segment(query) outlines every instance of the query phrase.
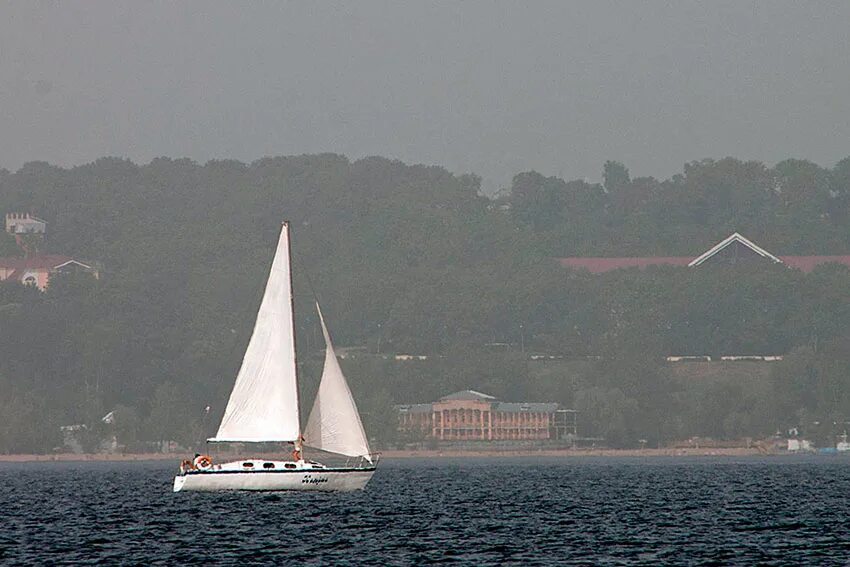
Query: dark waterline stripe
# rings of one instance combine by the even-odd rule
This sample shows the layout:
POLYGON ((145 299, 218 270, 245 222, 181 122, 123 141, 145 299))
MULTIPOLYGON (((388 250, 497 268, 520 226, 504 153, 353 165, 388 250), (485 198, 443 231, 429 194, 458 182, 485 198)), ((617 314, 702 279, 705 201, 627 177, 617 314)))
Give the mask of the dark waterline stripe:
POLYGON ((373 472, 377 469, 376 468, 356 469, 277 469, 255 470, 212 471, 188 471, 179 476, 202 475, 235 474, 269 474, 292 473, 338 473, 373 472))

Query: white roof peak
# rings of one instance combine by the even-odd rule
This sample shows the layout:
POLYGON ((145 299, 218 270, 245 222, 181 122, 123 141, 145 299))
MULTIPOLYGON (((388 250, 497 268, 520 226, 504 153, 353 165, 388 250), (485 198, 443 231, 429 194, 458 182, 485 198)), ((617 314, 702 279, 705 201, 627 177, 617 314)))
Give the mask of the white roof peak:
POLYGON ((493 396, 479 392, 475 390, 469 389, 470 390, 466 390, 471 393, 484 398, 495 399, 493 396))
POLYGON ((753 251, 760 256, 767 258, 776 263, 782 263, 782 260, 754 243, 742 235, 738 232, 735 232, 692 261, 688 264, 688 267, 698 266, 706 261, 734 242, 737 242, 753 251))

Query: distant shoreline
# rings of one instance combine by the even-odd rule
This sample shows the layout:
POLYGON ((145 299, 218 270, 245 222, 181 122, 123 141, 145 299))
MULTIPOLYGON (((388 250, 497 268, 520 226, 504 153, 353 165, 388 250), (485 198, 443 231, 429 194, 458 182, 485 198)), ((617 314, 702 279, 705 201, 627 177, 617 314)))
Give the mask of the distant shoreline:
MULTIPOLYGON (((440 450, 388 450, 380 452, 382 459, 447 458, 473 458, 557 457, 561 458, 580 457, 686 457, 725 456, 739 457, 773 455, 780 453, 764 452, 755 447, 739 447, 735 448, 673 448, 651 449, 596 449, 520 450, 512 451, 496 450, 464 451, 440 450)), ((191 455, 178 453, 79 454, 62 453, 60 454, 16 454, 0 455, 0 462, 116 462, 169 460, 177 462, 191 455)))
POLYGON ((390 450, 381 452, 382 457, 392 459, 417 458, 454 458, 461 457, 465 458, 532 457, 560 457, 564 458, 577 457, 659 457, 682 456, 753 456, 769 454, 754 448, 736 447, 734 448, 672 448, 650 449, 560 449, 518 450, 511 451, 499 450, 482 450, 478 451, 470 450, 455 451, 445 450, 390 450))

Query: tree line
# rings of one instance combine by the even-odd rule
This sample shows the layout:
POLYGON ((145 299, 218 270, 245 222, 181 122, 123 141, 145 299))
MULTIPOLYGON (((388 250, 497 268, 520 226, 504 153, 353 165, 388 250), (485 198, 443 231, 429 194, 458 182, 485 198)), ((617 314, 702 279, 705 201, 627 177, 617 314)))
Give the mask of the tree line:
MULTIPOLYGON (((802 160, 787 160, 773 167, 728 158, 690 163, 671 179, 632 178, 623 164, 606 162, 601 184, 563 180, 529 172, 517 174, 510 189, 494 199, 481 195, 479 177, 379 158, 352 161, 335 154, 264 158, 253 163, 156 159, 144 166, 111 157, 70 169, 33 161, 15 172, 0 170, 0 210, 32 212, 49 222, 43 250, 103 263, 99 281, 80 273, 56 276, 45 293, 5 281, 0 293, 0 452, 49 451, 62 444, 58 426, 76 424, 103 429, 101 417, 114 409, 118 439, 131 448, 167 438, 193 445, 217 424, 250 333, 282 219, 293 220, 297 327, 307 397, 319 372, 321 340, 311 303, 318 296, 337 345, 362 346, 375 356, 344 361, 369 432, 380 443, 393 442, 393 403, 431 400, 457 388, 477 388, 509 400, 556 401, 581 410, 583 433, 603 435, 614 445, 632 446, 641 438, 661 443, 689 435, 735 436, 764 434, 789 425, 843 422, 850 383, 842 348, 850 334, 850 274, 844 266, 823 266, 809 274, 776 266, 629 269, 598 275, 566 270, 552 260, 559 256, 695 255, 736 229, 778 254, 841 254, 850 251, 850 157, 829 170, 802 160), (668 354, 786 354, 765 382, 717 382, 695 402, 695 387, 676 378, 662 360, 668 354), (581 364, 540 366, 527 358, 533 351, 582 359, 581 364), (391 352, 430 355, 428 363, 397 363, 380 357, 391 352), (723 403, 731 389, 739 389, 735 404, 723 403)), ((0 239, 2 254, 20 254, 9 234, 0 239)))

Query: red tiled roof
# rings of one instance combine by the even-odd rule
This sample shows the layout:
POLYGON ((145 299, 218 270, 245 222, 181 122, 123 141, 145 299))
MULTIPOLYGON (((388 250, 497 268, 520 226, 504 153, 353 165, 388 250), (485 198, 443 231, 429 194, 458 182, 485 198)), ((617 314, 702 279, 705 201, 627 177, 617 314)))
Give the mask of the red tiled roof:
POLYGON ((75 259, 62 255, 40 255, 28 258, 10 257, 0 258, 0 268, 17 270, 40 269, 51 269, 75 259))
POLYGON ((781 261, 790 267, 799 269, 806 273, 810 272, 818 265, 828 263, 837 263, 850 266, 850 256, 846 255, 842 256, 780 256, 781 261))
POLYGON ((601 273, 623 268, 635 267, 642 268, 653 265, 663 265, 686 266, 694 259, 691 257, 623 257, 615 258, 593 257, 574 257, 572 258, 559 258, 558 261, 562 266, 575 269, 585 269, 592 273, 601 273))
MULTIPOLYGON (((618 269, 634 267, 643 268, 648 266, 661 265, 687 266, 694 259, 690 257, 635 257, 615 258, 593 257, 573 257, 571 258, 558 258, 557 260, 561 266, 574 269, 585 269, 592 273, 602 273, 618 269)), ((842 256, 779 256, 783 263, 792 268, 799 269, 806 273, 810 272, 818 265, 833 262, 850 266, 850 256, 842 256)))

